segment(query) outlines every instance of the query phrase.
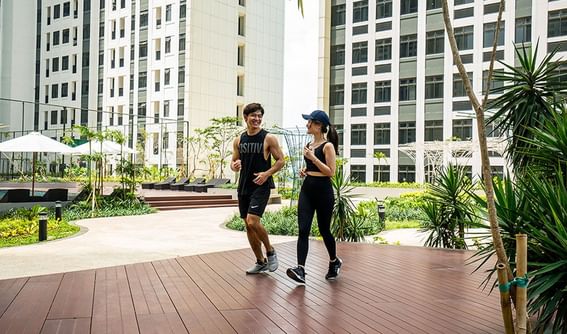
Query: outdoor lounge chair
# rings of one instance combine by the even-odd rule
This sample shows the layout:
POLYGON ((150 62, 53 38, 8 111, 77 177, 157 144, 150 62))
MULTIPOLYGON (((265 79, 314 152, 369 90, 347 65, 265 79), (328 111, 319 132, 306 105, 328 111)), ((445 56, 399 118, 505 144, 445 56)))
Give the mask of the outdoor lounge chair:
POLYGON ((200 185, 195 186, 194 191, 199 192, 207 192, 209 188, 217 187, 220 185, 226 184, 230 183, 230 179, 212 179, 207 183, 200 185))
POLYGON ((183 178, 182 178, 177 182, 170 184, 170 190, 183 190, 183 186, 189 181, 189 178, 185 177, 183 178))
POLYGON ((175 177, 169 177, 163 181, 155 183, 154 185, 154 189, 162 190, 167 189, 169 189, 171 184, 174 183, 175 183, 176 179, 175 177))
POLYGON ((8 189, 4 195, 0 200, 0 202, 7 202, 14 203, 25 202, 29 202, 31 201, 30 190, 28 189, 8 189))
POLYGON ((194 191, 194 188, 195 186, 204 184, 206 181, 206 179, 204 178, 196 178, 196 179, 189 183, 184 185, 182 190, 187 191, 194 191))
POLYGON ((53 188, 55 189, 51 189, 47 190, 43 196, 39 197, 38 201, 45 202, 66 201, 68 200, 68 189, 62 188, 53 188))

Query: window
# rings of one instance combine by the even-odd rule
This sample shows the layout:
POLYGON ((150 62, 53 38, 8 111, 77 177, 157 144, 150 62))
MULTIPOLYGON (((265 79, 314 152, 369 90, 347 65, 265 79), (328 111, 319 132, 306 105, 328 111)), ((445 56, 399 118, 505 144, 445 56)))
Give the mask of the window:
POLYGON ((57 124, 58 116, 58 112, 57 110, 53 110, 51 111, 50 124, 53 125, 57 124))
POLYGON ((148 50, 147 45, 147 41, 142 41, 144 42, 140 42, 139 47, 139 56, 140 58, 144 58, 147 57, 147 52, 148 50))
POLYGON ((148 10, 144 10, 140 12, 140 28, 142 28, 146 27, 147 29, 148 23, 148 10))
POLYGON ((402 101, 406 101, 415 100, 416 98, 416 78, 408 78, 406 79, 400 79, 399 96, 399 100, 402 101))
POLYGON ((374 165, 373 176, 373 181, 376 182, 389 182, 390 180, 390 166, 384 165, 374 165))
POLYGON ((68 83, 62 83, 61 86, 61 97, 67 97, 68 95, 68 83))
POLYGON ((62 44, 70 43, 69 42, 70 30, 68 29, 64 29, 62 32, 62 44))
POLYGON ((427 0, 427 10, 435 9, 440 8, 442 8, 442 1, 440 0, 427 0))
POLYGON ((415 182, 415 165, 399 165, 398 168, 398 182, 415 182))
POLYGON ((63 56, 61 59, 61 70, 63 71, 68 70, 69 66, 69 56, 63 56))
POLYGON ((363 66, 361 67, 353 67, 352 70, 352 74, 353 76, 366 75, 368 71, 368 70, 367 66, 363 66))
POLYGON ((457 120, 453 120, 453 135, 451 135, 455 138, 457 138, 460 140, 470 140, 472 137, 472 120, 470 119, 455 119, 457 120))
MULTIPOLYGON (((459 73, 455 73, 453 77, 453 97, 458 97, 467 96, 464 84, 459 73)), ((473 73, 471 72, 467 72, 467 74, 472 86, 473 73)))
POLYGON ((515 32, 515 42, 518 43, 531 42, 531 17, 524 17, 516 19, 515 32))
POLYGON ((368 0, 362 0, 360 1, 353 2, 353 23, 368 21, 368 0))
POLYGON ((356 117, 367 116, 367 108, 365 107, 361 108, 352 108, 351 111, 351 117, 356 117))
POLYGON ((400 13, 401 15, 406 14, 413 13, 417 12, 418 6, 418 0, 401 0, 401 9, 400 13))
POLYGON ((364 83, 353 83, 352 86, 352 99, 351 103, 354 104, 366 104, 367 102, 367 84, 366 82, 364 83))
POLYGON ((170 102, 169 100, 165 100, 164 103, 164 117, 169 117, 170 109, 170 102))
POLYGON ((171 37, 169 36, 168 35, 165 39, 165 53, 167 54, 171 53, 171 37))
POLYGON ((368 44, 366 41, 364 42, 353 43, 352 50, 352 63, 358 63, 367 62, 368 49, 367 44, 368 44))
POLYGON ((364 165, 351 165, 351 182, 358 182, 362 183, 366 182, 366 166, 364 165))
POLYGON ((146 104, 145 102, 142 102, 138 103, 138 116, 143 118, 144 117, 146 116, 146 104))
POLYGON ((392 29, 392 21, 388 21, 386 22, 376 23, 376 32, 384 31, 388 31, 392 29))
POLYGON ((548 17, 548 37, 552 37, 561 36, 567 35, 567 9, 558 10, 549 12, 548 17))
MULTIPOLYGON (((483 40, 483 46, 486 47, 492 47, 492 45, 494 40, 496 28, 496 22, 492 22, 494 23, 485 23, 484 25, 483 40)), ((504 45, 505 25, 503 20, 500 24, 500 29, 498 35, 498 40, 497 45, 504 45)))
POLYGON ((186 35, 185 33, 181 33, 180 35, 179 33, 179 51, 184 51, 186 48, 186 35))
POLYGON ((60 58, 56 57, 52 59, 52 71, 55 72, 59 71, 59 59, 60 58))
POLYGON ((350 157, 353 158, 362 158, 366 157, 366 149, 351 149, 350 153, 350 157))
POLYGON ((399 125, 399 141, 398 139, 399 144, 401 144, 412 143, 416 141, 416 125, 415 121, 411 121, 409 122, 400 122, 399 125))
POLYGON ((441 120, 428 120, 430 121, 425 121, 425 141, 442 141, 443 139, 443 121, 441 120))
POLYGON ((69 16, 70 14, 70 2, 64 2, 63 5, 63 17, 69 16))
POLYGON ((59 87, 58 84, 54 84, 50 87, 52 88, 51 93, 51 98, 58 98, 59 91, 59 87))
POLYGON ((484 6, 484 15, 490 14, 493 13, 498 13, 499 11, 499 2, 497 3, 493 3, 485 5, 484 6))
POLYGON ((245 36, 245 18, 242 14, 242 16, 239 16, 238 21, 238 35, 241 36, 245 36))
POLYGON ((59 45, 59 44, 60 38, 59 40, 60 32, 58 31, 54 31, 53 34, 53 45, 55 46, 59 45))
POLYGON ((417 54, 417 34, 414 34, 410 35, 400 36, 400 58, 407 57, 415 57, 417 54))
POLYGON ((391 81, 387 80, 389 81, 379 81, 375 82, 375 102, 379 103, 382 102, 390 102, 391 100, 391 81))
POLYGON ((390 123, 377 123, 375 124, 374 125, 374 145, 389 145, 390 143, 390 134, 391 136, 390 127, 390 123))
POLYGON ((469 17, 474 16, 474 7, 470 7, 466 8, 457 10, 454 11, 454 18, 457 19, 469 17))
POLYGON ((340 84, 342 85, 331 85, 330 90, 330 104, 331 106, 338 105, 344 105, 344 85, 340 84))
POLYGON ((455 6, 463 4, 472 3, 475 1, 473 0, 455 0, 454 3, 455 6))
POLYGON ((56 19, 60 18, 60 12, 61 8, 59 7, 61 7, 58 3, 56 6, 55 4, 53 8, 54 10, 54 19, 56 19))
POLYGON ((237 96, 244 96, 244 76, 242 75, 238 75, 237 78, 237 96))
POLYGON ((177 115, 180 116, 184 116, 184 99, 180 98, 179 100, 178 98, 177 109, 177 115))
POLYGON ((427 99, 431 99, 442 98, 443 96, 443 75, 438 75, 440 76, 426 76, 425 81, 425 98, 427 99))
POLYGON ((392 17, 392 0, 376 0, 376 18, 378 19, 392 17))
POLYGON ((345 46, 346 45, 343 44, 339 45, 335 45, 331 47, 331 66, 342 65, 346 64, 345 63, 345 46))
POLYGON ((138 87, 139 89, 144 88, 144 90, 147 86, 147 72, 139 72, 138 81, 138 87))
POLYGON ((344 25, 346 20, 346 8, 344 4, 340 5, 336 5, 332 6, 331 11, 332 11, 331 16, 331 26, 333 26, 344 25))
POLYGON ((166 68, 164 71, 164 85, 169 85, 170 83, 171 74, 171 70, 170 68, 166 68))
POLYGON ((173 5, 169 4, 167 5, 166 6, 166 22, 170 22, 172 18, 172 6, 173 5))
POLYGON ((493 122, 492 122, 485 125, 485 131, 486 137, 500 137, 503 135, 502 128, 498 128, 496 124, 493 122))
POLYGON ((65 108, 61 111, 60 118, 60 124, 66 124, 67 122, 67 109, 65 108))
POLYGON ((377 61, 386 60, 390 60, 392 56, 392 39, 390 38, 385 38, 387 39, 382 39, 376 40, 375 51, 375 60, 377 61))
POLYGON ((444 51, 444 30, 439 30, 435 31, 427 32, 426 39, 426 54, 434 54, 443 53, 444 51))
POLYGON ((179 12, 180 10, 180 19, 186 18, 186 4, 181 4, 180 7, 179 12))
POLYGON ((454 29, 455 36, 459 50, 463 50, 472 49, 474 44, 474 30, 472 25, 470 26, 462 27, 458 27, 454 29))
POLYGON ((351 145, 366 145, 366 124, 352 124, 351 127, 351 145))
MULTIPOLYGON (((504 82, 497 80, 499 81, 495 80, 495 76, 499 73, 496 72, 502 72, 502 70, 494 70, 490 84, 489 90, 492 94, 492 90, 497 89, 503 87, 504 82)), ((486 69, 483 73, 482 86, 483 94, 485 94, 486 90, 487 83, 488 77, 488 72, 486 69)), ((498 93, 502 93, 500 92, 495 92, 498 93)))

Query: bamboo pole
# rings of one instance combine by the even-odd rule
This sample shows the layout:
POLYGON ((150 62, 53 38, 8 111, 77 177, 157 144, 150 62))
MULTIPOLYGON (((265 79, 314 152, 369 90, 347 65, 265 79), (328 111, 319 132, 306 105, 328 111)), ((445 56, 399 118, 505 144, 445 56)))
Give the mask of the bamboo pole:
MULTIPOLYGON (((516 312, 517 324, 516 333, 521 334, 527 334, 527 284, 517 284, 516 295, 516 312)), ((516 234, 516 264, 517 262, 516 275, 517 279, 522 280, 527 273, 527 234, 516 234)))
POLYGON ((507 270, 505 265, 499 262, 497 265, 498 280, 500 289, 500 298, 501 308, 505 329, 505 334, 514 334, 514 328, 511 303, 510 292, 510 288, 508 282, 507 270))

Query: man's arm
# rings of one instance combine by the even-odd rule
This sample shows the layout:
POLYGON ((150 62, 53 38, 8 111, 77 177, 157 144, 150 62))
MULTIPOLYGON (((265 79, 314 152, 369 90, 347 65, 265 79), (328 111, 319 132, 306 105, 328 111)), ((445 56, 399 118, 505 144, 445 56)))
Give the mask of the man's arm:
POLYGON ((275 136, 271 134, 268 134, 265 139, 265 143, 268 147, 269 152, 274 158, 276 160, 273 166, 269 169, 263 172, 255 173, 256 177, 254 180, 254 183, 261 185, 271 176, 283 168, 285 161, 283 153, 275 136))
POLYGON ((232 157, 230 165, 231 170, 234 172, 238 172, 241 168, 241 164, 239 150, 239 145, 240 137, 236 137, 233 142, 233 146, 232 157))

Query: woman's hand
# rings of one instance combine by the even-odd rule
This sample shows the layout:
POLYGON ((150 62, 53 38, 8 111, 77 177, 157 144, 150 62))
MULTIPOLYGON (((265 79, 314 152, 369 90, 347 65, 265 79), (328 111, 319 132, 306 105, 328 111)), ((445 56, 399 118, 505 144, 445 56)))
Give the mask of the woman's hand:
POLYGON ((304 150, 304 154, 305 158, 310 159, 308 160, 314 161, 316 158, 314 154, 314 151, 307 146, 305 146, 304 150))

